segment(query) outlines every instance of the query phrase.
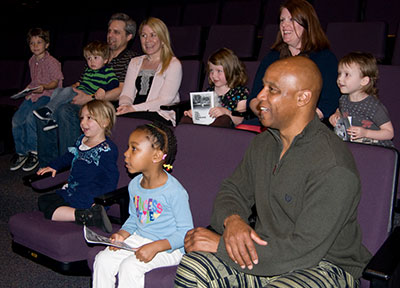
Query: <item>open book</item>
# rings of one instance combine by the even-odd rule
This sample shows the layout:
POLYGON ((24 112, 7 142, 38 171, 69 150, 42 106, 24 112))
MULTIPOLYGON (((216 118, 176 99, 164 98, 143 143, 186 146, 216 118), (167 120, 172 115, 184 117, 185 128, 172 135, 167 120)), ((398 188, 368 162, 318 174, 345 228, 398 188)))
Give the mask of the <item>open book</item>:
POLYGON ((351 141, 351 138, 349 134, 348 136, 347 129, 351 127, 352 123, 352 117, 350 116, 346 117, 342 117, 337 120, 336 125, 334 128, 335 133, 341 138, 345 141, 351 141))
POLYGON ((31 88, 27 88, 15 94, 10 97, 12 99, 18 99, 26 96, 31 92, 39 88, 39 86, 31 88))
POLYGON ((117 247, 118 248, 127 250, 133 252, 137 251, 138 248, 134 248, 123 242, 116 241, 112 243, 110 239, 110 238, 98 234, 84 225, 84 236, 85 240, 89 243, 98 244, 103 244, 109 246, 117 247))
POLYGON ((190 98, 192 113, 192 119, 194 124, 198 124, 207 125, 211 124, 215 119, 215 118, 209 116, 209 110, 214 107, 218 107, 218 97, 214 91, 209 91, 205 92, 190 92, 190 98))

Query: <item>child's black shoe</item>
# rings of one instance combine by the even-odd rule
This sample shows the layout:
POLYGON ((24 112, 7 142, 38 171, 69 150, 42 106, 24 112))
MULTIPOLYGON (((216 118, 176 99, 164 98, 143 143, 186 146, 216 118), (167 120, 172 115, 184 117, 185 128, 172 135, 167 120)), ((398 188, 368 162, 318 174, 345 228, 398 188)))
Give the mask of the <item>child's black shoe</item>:
POLYGON ((43 131, 48 131, 54 129, 58 127, 58 124, 53 120, 49 120, 47 124, 43 127, 43 131))
POLYGON ((41 108, 33 111, 33 113, 34 115, 41 120, 51 120, 51 116, 53 112, 48 108, 47 107, 43 107, 41 108))
POLYGON ((75 223, 88 226, 95 226, 101 229, 105 232, 109 233, 112 232, 112 225, 103 206, 101 205, 95 204, 89 209, 76 209, 75 212, 75 223))

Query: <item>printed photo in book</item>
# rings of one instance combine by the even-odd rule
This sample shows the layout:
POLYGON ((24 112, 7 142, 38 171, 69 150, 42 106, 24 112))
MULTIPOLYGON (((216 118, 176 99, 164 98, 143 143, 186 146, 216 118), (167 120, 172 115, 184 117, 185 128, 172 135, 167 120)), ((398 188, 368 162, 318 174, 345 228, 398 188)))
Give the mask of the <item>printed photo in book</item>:
POLYGON ((101 244, 109 246, 111 246, 126 250, 133 252, 137 251, 138 248, 135 248, 130 246, 124 242, 114 241, 116 242, 111 242, 111 239, 108 237, 97 234, 97 233, 85 226, 84 225, 83 231, 84 229, 84 236, 85 240, 89 243, 96 244, 101 244))
POLYGON ((336 125, 334 128, 335 133, 343 140, 346 141, 351 141, 351 138, 349 134, 348 136, 347 129, 351 127, 351 116, 347 117, 341 117, 337 120, 336 125))
POLYGON ((209 115, 209 110, 214 107, 218 106, 218 99, 214 91, 208 91, 204 92, 190 92, 190 98, 192 113, 192 119, 194 124, 208 125, 212 123, 215 119, 209 115))

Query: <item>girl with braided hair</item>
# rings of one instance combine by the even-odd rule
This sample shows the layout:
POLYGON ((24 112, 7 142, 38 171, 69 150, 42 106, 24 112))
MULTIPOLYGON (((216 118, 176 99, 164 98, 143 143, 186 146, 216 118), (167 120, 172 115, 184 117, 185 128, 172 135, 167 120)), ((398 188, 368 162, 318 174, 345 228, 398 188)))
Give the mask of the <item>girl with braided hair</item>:
POLYGON ((193 228, 193 223, 188 200, 188 193, 175 177, 166 172, 165 165, 170 169, 177 151, 177 144, 175 136, 170 128, 160 123, 153 123, 137 127, 131 134, 129 138, 128 148, 124 154, 126 166, 130 173, 139 173, 129 184, 128 188, 130 197, 129 217, 118 232, 111 235, 111 241, 123 241, 133 247, 137 247, 137 252, 132 252, 109 246, 98 254, 94 264, 93 287, 115 287, 116 277, 118 273, 118 287, 144 287, 144 273, 159 267, 178 265, 184 253, 184 238, 187 231, 193 228))

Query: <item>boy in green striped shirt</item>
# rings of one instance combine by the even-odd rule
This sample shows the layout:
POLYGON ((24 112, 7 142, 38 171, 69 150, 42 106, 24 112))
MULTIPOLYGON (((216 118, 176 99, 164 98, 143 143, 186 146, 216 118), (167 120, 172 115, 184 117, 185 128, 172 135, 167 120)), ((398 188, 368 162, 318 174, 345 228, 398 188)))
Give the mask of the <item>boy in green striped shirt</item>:
POLYGON ((106 91, 113 89, 119 86, 119 82, 112 68, 107 65, 109 57, 109 49, 108 44, 98 41, 93 41, 86 45, 82 51, 87 62, 87 66, 84 71, 79 81, 68 87, 55 89, 51 96, 51 99, 46 106, 33 111, 33 114, 41 120, 49 122, 42 130, 47 131, 59 127, 52 116, 55 110, 63 104, 69 103, 77 94, 76 89, 79 89, 93 99, 96 99, 96 97, 103 98, 106 91))

